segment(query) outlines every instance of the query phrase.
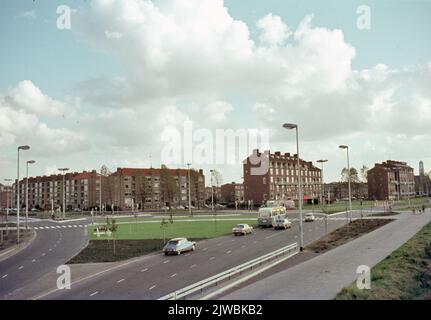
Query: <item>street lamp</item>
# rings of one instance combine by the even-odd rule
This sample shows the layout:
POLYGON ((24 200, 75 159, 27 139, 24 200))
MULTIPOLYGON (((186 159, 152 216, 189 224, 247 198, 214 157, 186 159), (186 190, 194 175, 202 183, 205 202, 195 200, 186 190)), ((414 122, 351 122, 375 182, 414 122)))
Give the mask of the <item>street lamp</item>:
POLYGON ((323 176, 324 164, 325 163, 329 161, 327 160, 325 160, 321 159, 323 160, 319 160, 316 162, 321 164, 321 190, 320 203, 323 205, 324 186, 323 176))
POLYGON ((19 179, 20 175, 19 171, 20 157, 20 150, 26 151, 30 149, 31 148, 27 145, 22 145, 24 146, 19 146, 17 149, 17 244, 19 244, 20 232, 20 190, 19 179))
POLYGON ((300 164, 299 147, 299 142, 298 125, 296 124, 285 123, 282 127, 289 130, 294 129, 296 130, 296 134, 297 156, 298 178, 298 194, 299 210, 300 232, 300 250, 302 253, 304 245, 303 234, 303 224, 302 203, 302 191, 301 170, 300 164))
POLYGON ((66 218, 65 213, 65 188, 66 190, 65 185, 65 172, 69 170, 69 168, 59 168, 58 170, 63 172, 63 186, 62 190, 63 196, 63 219, 65 219, 66 218))
POLYGON ((188 202, 189 212, 190 216, 192 216, 191 201, 191 173, 190 169, 191 163, 187 163, 188 171, 188 202))
POLYGON ((28 229, 28 190, 28 180, 29 164, 34 164, 35 162, 34 160, 30 160, 26 162, 26 229, 28 229))
POLYGON ((214 170, 210 170, 211 174, 211 189, 212 193, 211 195, 212 211, 214 211, 214 189, 213 182, 214 172, 215 172, 214 170))
POLYGON ((340 145, 339 147, 340 149, 344 149, 347 151, 347 155, 348 177, 348 182, 349 200, 349 221, 351 224, 352 220, 352 209, 351 184, 351 174, 350 170, 349 153, 349 147, 346 145, 340 145))

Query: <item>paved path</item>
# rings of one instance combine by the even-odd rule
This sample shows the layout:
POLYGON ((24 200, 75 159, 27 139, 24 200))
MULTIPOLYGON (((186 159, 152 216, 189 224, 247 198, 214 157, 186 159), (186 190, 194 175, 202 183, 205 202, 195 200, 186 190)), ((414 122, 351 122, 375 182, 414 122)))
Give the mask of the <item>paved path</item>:
POLYGON ((233 300, 326 300, 333 299, 345 287, 357 280, 356 270, 358 266, 365 265, 372 267, 384 259, 410 239, 424 226, 431 221, 431 213, 429 209, 424 215, 412 215, 412 213, 402 213, 396 220, 381 228, 328 252, 238 290, 223 297, 222 299, 233 300))

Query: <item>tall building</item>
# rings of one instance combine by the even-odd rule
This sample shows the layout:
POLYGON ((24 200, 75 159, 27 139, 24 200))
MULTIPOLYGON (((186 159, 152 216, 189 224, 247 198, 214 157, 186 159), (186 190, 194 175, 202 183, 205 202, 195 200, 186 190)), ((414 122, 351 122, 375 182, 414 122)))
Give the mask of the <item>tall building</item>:
POLYGON ((4 210, 8 208, 12 208, 13 204, 12 197, 12 187, 3 185, 4 184, 0 184, 0 210, 4 210))
POLYGON ((370 200, 393 200, 406 199, 415 196, 415 189, 414 170, 404 162, 403 162, 389 160, 380 164, 375 164, 374 168, 370 169, 367 176, 368 180, 368 195, 370 200))
POLYGON ((425 174, 424 165, 423 161, 419 161, 419 175, 414 177, 415 181, 415 191, 416 195, 421 196, 426 196, 431 195, 431 180, 429 175, 425 174))
POLYGON ((233 182, 231 183, 225 184, 221 186, 221 190, 222 198, 226 203, 234 203, 237 201, 240 203, 244 203, 244 184, 242 184, 233 182))
MULTIPOLYGON (((118 168, 117 171, 110 175, 108 186, 108 201, 121 209, 130 209, 133 207, 140 209, 158 209, 167 206, 173 207, 181 205, 188 206, 189 192, 189 170, 185 169, 151 168, 118 168)), ((205 199, 205 178, 202 170, 190 170, 190 186, 191 204, 196 207, 203 207, 205 199)))
MULTIPOLYGON (((250 200, 256 205, 262 205, 268 200, 293 200, 298 203, 298 176, 299 172, 297 164, 297 155, 292 155, 288 153, 283 154, 280 152, 271 153, 268 151, 260 154, 259 150, 255 150, 243 163, 244 189, 244 197, 246 202, 250 200), (262 159, 262 162, 256 164, 256 157, 262 159)), ((300 159, 300 164, 303 200, 306 202, 313 199, 317 202, 320 196, 322 178, 320 169, 316 167, 310 162, 300 159)))

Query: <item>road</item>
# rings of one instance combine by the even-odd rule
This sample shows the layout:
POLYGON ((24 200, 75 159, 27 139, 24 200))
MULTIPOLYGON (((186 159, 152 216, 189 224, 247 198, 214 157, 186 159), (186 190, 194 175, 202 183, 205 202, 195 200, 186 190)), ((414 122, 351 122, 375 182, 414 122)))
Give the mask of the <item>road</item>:
MULTIPOLYGON (((58 223, 49 221, 32 219, 30 225, 36 232, 36 237, 31 244, 16 254, 0 262, 0 300, 11 299, 23 289, 31 285, 35 281, 47 273, 57 269, 58 266, 65 263, 84 248, 88 238, 86 226, 88 222, 86 220, 73 222, 58 223)), ((14 221, 14 217, 10 217, 10 221, 14 221)))
MULTIPOLYGON (((253 235, 241 237, 226 236, 199 242, 196 251, 178 256, 165 256, 158 253, 128 262, 124 265, 77 283, 72 274, 72 288, 68 290, 57 290, 39 298, 42 299, 98 299, 123 299, 127 300, 134 299, 157 299, 169 293, 206 278, 290 244, 298 241, 298 222, 296 221, 291 229, 284 231, 275 231, 271 229, 257 229, 253 235)), ((326 228, 323 220, 318 220, 313 223, 304 223, 304 243, 309 243, 320 238, 325 234, 326 228)), ((344 215, 328 221, 328 231, 334 230, 347 222, 344 215)))

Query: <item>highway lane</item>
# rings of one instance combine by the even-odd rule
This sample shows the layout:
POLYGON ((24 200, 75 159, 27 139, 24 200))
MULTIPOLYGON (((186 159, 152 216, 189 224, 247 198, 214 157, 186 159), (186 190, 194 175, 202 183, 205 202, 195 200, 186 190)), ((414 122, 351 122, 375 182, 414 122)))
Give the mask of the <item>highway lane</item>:
MULTIPOLYGON (((298 241, 298 222, 294 222, 293 228, 285 231, 275 231, 271 229, 257 229, 253 235, 241 237, 226 236, 199 242, 196 251, 178 256, 165 256, 161 254, 150 255, 121 267, 72 285, 70 290, 59 290, 41 298, 44 299, 156 299, 171 292, 224 271, 287 245, 298 241)), ((306 244, 321 238, 326 230, 324 219, 309 223, 304 223, 304 240, 306 244)), ((346 223, 342 215, 328 222, 328 233, 346 223)))
POLYGON ((11 299, 24 288, 32 285, 32 283, 47 273, 57 269, 57 267, 65 263, 85 246, 88 238, 86 225, 85 221, 73 222, 62 224, 49 221, 36 221, 31 222, 30 227, 35 229, 36 233, 36 237, 30 245, 16 254, 0 262, 0 299, 11 299))

